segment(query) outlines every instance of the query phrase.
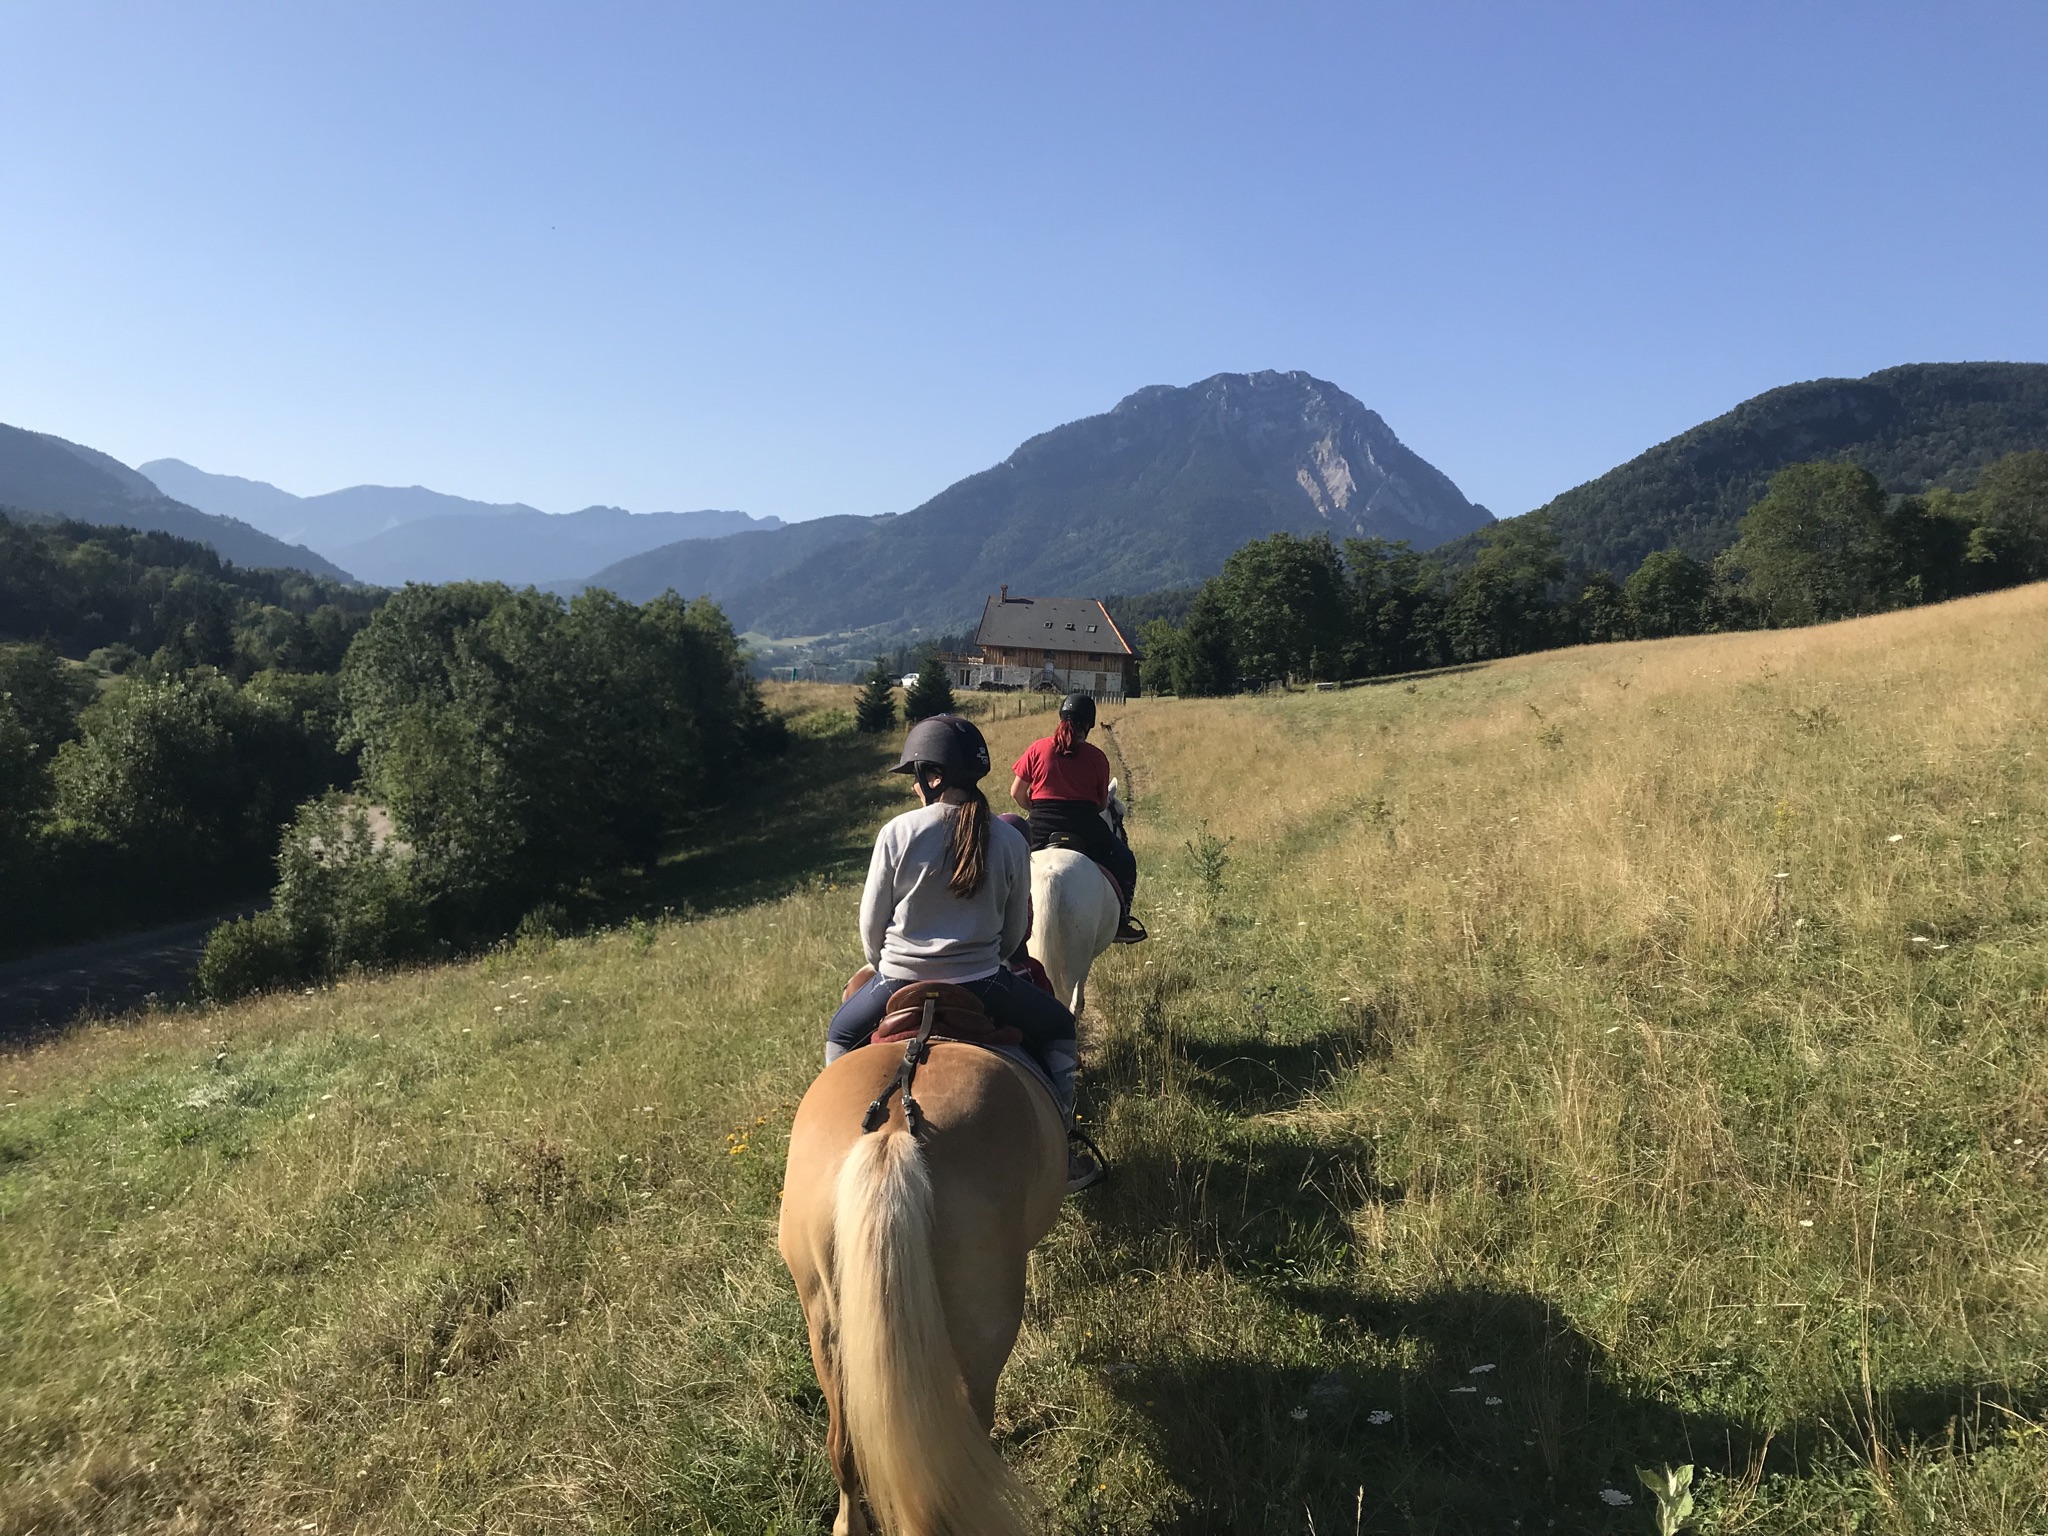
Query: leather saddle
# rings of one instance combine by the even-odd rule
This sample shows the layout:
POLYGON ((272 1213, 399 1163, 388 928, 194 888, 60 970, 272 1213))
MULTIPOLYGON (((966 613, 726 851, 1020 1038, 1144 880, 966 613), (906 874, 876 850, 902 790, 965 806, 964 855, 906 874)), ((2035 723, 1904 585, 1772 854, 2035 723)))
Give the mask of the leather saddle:
POLYGON ((922 1026, 925 1001, 930 998, 936 1001, 932 1037, 990 1046, 1017 1046, 1022 1044, 1022 1033, 1014 1027, 997 1025, 972 991, 954 983, 913 983, 898 989, 889 1000, 888 1009, 872 1037, 874 1044, 914 1040, 922 1026))

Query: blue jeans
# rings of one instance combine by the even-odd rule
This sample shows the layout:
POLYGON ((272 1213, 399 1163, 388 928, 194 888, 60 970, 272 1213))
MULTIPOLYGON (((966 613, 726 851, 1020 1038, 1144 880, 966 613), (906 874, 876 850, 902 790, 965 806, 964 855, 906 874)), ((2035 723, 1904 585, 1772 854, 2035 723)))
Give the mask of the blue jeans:
MULTIPOLYGON (((1076 1027, 1072 1013, 1054 997, 1005 969, 980 980, 960 984, 980 1000, 996 1025, 1018 1028, 1024 1048, 1047 1069, 1063 1114, 1071 1116, 1074 1097, 1074 1077, 1077 1064, 1076 1027)), ((868 1042, 886 1012, 888 1000, 899 989, 914 983, 878 974, 838 1008, 828 1029, 826 1063, 868 1042)))

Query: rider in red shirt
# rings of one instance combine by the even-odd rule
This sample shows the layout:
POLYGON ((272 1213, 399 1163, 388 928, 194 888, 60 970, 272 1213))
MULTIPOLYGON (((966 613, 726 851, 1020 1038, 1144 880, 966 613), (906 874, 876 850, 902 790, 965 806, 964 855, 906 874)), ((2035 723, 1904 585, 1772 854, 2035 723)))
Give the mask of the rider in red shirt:
POLYGON ((1033 743, 1013 766, 1012 796, 1029 814, 1029 841, 1033 851, 1060 843, 1085 853, 1110 873, 1120 890, 1122 912, 1116 943, 1137 943, 1149 935, 1129 914, 1136 876, 1135 858, 1122 836, 1105 820, 1111 773, 1107 756, 1085 738, 1097 719, 1093 698, 1077 692, 1062 701, 1056 733, 1033 743))

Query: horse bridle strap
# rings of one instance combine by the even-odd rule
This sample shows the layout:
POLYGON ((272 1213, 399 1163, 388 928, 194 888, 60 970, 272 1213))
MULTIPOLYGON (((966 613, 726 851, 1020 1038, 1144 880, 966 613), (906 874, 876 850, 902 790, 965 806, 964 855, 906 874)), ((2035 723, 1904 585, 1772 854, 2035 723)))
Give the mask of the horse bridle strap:
POLYGON ((921 1022, 917 1035, 911 1040, 895 1075, 868 1107, 862 1122, 863 1134, 872 1133, 887 1121, 889 1099, 901 1087, 906 1125, 913 1136, 921 1136, 924 1124, 923 1117, 913 1092, 917 1067, 927 1057, 929 1042, 937 1017, 939 1000, 936 994, 928 994, 923 1001, 921 1022))

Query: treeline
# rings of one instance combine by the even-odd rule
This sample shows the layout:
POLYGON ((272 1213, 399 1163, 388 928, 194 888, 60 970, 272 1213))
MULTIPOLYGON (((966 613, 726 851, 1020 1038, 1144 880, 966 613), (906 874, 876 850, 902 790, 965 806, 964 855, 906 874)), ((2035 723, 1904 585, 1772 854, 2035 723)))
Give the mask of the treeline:
POLYGON ((521 928, 554 930, 601 909, 643 868, 785 744, 781 720, 766 712, 730 623, 713 603, 666 597, 638 606, 593 589, 571 601, 480 583, 409 587, 391 597, 349 649, 339 677, 339 745, 360 754, 362 779, 349 795, 330 794, 301 806, 282 837, 271 907, 215 932, 201 964, 201 989, 218 997, 471 947, 521 928))
POLYGON ((74 522, 35 522, 0 512, 0 639, 39 642, 71 657, 88 658, 102 670, 119 674, 146 657, 176 671, 205 665, 241 680, 265 670, 317 673, 336 671, 351 639, 387 594, 378 588, 352 587, 294 570, 245 570, 222 560, 206 545, 165 534, 74 522))
POLYGON ((1889 497, 1867 470, 1839 460, 1795 465, 1778 472, 1742 519, 1736 542, 1710 563, 1672 549, 1652 553, 1621 583, 1603 571, 1569 570, 1554 531, 1541 513, 1507 521, 1481 532, 1476 559, 1455 568, 1389 541, 1277 535, 1243 546, 1195 593, 1182 624, 1155 617, 1139 631, 1146 691, 1209 696, 1282 680, 1343 680, 1412 671, 1574 644, 1812 623, 1905 607, 2048 578, 2048 452, 2012 454, 1986 467, 1971 491, 1889 497))
POLYGON ((0 700, 0 954, 248 901, 274 884, 271 912, 216 936, 207 976, 221 994, 490 941, 522 922, 572 922, 596 910, 780 741, 721 612, 671 597, 638 607, 595 592, 571 602, 491 584, 358 590, 289 571, 240 571, 200 545, 155 532, 0 518, 0 643, 0 700))

